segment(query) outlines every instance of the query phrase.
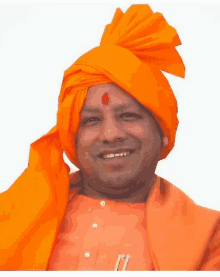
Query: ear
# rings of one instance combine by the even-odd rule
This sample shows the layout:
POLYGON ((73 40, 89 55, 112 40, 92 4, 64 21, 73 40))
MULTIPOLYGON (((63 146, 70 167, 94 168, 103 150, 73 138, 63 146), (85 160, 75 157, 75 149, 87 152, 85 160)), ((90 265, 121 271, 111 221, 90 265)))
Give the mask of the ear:
MULTIPOLYGON (((161 150, 160 152, 161 154, 162 157, 162 152, 164 148, 168 145, 168 138, 167 137, 163 137, 162 141, 161 150)), ((161 160, 161 157, 160 158, 161 160)))
POLYGON ((163 137, 162 142, 162 147, 165 148, 168 144, 168 138, 167 137, 163 137))

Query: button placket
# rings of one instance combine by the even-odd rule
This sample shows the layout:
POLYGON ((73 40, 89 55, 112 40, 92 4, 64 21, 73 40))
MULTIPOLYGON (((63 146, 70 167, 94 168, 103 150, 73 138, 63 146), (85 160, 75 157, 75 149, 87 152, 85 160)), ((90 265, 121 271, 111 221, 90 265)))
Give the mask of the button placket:
POLYGON ((98 204, 99 206, 99 209, 97 205, 96 208, 98 208, 94 214, 93 220, 87 225, 88 233, 87 231, 88 237, 86 234, 82 247, 82 259, 80 259, 78 267, 81 270, 94 270, 97 257, 98 249, 99 242, 102 228, 99 230, 100 227, 99 227, 102 222, 102 219, 99 223, 99 219, 102 213, 102 208, 106 205, 106 201, 102 200, 101 199, 98 204))

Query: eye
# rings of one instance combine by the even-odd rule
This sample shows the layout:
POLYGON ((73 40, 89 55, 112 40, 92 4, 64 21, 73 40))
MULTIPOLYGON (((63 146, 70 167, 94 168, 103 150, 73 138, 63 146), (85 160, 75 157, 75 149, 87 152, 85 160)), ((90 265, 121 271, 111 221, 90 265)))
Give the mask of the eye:
POLYGON ((120 118, 125 119, 131 120, 134 119, 139 119, 143 117, 138 114, 129 112, 127 112, 122 114, 121 113, 120 118))
POLYGON ((97 117, 90 117, 82 121, 82 123, 83 125, 90 124, 97 122, 98 122, 101 120, 97 117))

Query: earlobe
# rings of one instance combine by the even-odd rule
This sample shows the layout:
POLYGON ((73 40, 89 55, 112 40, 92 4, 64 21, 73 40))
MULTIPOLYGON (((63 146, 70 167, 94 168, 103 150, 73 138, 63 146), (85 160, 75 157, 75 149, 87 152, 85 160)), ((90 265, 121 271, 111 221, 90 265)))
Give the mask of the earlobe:
POLYGON ((168 144, 168 138, 167 137, 163 137, 162 144, 163 148, 165 148, 168 144))

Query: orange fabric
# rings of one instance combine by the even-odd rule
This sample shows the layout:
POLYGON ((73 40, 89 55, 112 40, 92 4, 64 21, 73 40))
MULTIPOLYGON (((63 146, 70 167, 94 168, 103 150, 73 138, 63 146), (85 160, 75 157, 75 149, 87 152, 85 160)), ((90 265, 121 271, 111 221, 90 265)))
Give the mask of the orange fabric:
POLYGON ((203 270, 207 271, 207 270, 211 271, 215 271, 220 270, 220 222, 218 222, 212 236, 211 235, 210 241, 206 250, 203 257, 199 270, 203 270))
MULTIPOLYGON (((130 255, 126 270, 152 270, 153 266, 149 254, 146 236, 146 226, 145 203, 120 203, 115 201, 104 199, 100 200, 81 195, 73 195, 68 204, 67 210, 57 238, 53 252, 47 267, 48 270, 114 270, 117 260, 119 254, 130 255), (86 252, 90 253, 91 257, 85 257, 86 252), (105 206, 100 206, 103 200, 106 202, 105 206), (94 223, 98 224, 96 228, 92 227, 94 223)), ((118 270, 122 269, 125 260, 121 260, 118 270)))
MULTIPOLYGON (((60 229, 50 258, 47 266, 47 270, 114 270, 119 253, 129 253, 131 257, 125 270, 154 270, 148 247, 146 236, 146 216, 145 211, 146 207, 146 203, 119 203, 115 201, 104 199, 100 200, 94 199, 81 195, 75 195, 78 189, 70 190, 68 206, 60 229), (105 200, 106 206, 102 207, 99 202, 105 200), (84 255, 88 250, 91 255, 91 258, 84 255), (94 229, 93 223, 97 223, 97 229, 94 229)), ((220 270, 220 222, 218 222, 208 243, 200 265, 196 268, 199 270, 220 270)), ((118 270, 122 270, 125 260, 121 259, 118 270)))
POLYGON ((169 25, 161 14, 157 13, 153 13, 148 5, 133 5, 124 13, 119 9, 117 9, 111 24, 107 26, 101 40, 100 46, 93 49, 80 57, 70 68, 65 71, 63 82, 59 99, 59 109, 57 118, 59 134, 63 149, 67 155, 70 161, 77 165, 78 163, 75 151, 75 138, 80 118, 80 112, 83 106, 87 93, 89 87, 97 84, 113 82, 117 84, 131 95, 152 112, 159 124, 164 134, 168 139, 168 145, 163 151, 161 158, 165 158, 174 146, 176 130, 178 125, 176 100, 168 82, 160 70, 162 70, 184 78, 185 70, 184 65, 175 47, 181 44, 179 37, 175 29, 169 25))
MULTIPOLYGON (((19 178, 11 188, 0 195, 0 201, 1 205, 0 209, 0 227, 2 239, 0 241, 0 270, 46 270, 47 264, 55 244, 68 202, 69 182, 62 182, 63 188, 61 189, 56 186, 47 186, 47 182, 46 177, 36 171, 31 171, 29 167, 19 178), (60 201, 60 199, 66 199, 66 203, 60 201), (23 182, 28 179, 30 182, 23 182)), ((215 211, 198 206, 182 192, 176 187, 164 180, 158 177, 149 197, 146 204, 146 238, 149 248, 150 256, 155 270, 195 270, 199 268, 206 249, 212 234, 220 220, 220 213, 215 211)), ((80 183, 80 178, 79 173, 75 173, 71 178, 71 183, 80 183)), ((64 172, 67 168, 60 169, 64 172)))
MULTIPOLYGON (((176 100, 166 79, 160 71, 161 70, 183 77, 184 73, 184 66, 180 57, 174 47, 181 43, 174 28, 170 27, 161 14, 152 12, 148 5, 132 5, 125 14, 118 8, 115 14, 112 23, 106 27, 100 46, 90 51, 81 57, 65 72, 59 100, 59 106, 57 118, 57 125, 47 134, 31 145, 28 167, 9 190, 0 195, 0 228, 1 232, 0 249, 0 270, 44 270, 46 266, 67 207, 69 188, 69 169, 63 160, 63 150, 67 154, 70 160, 77 164, 74 142, 80 116, 80 111, 86 98, 88 87, 99 84, 113 81, 135 97, 138 101, 151 110, 170 142, 163 152, 162 158, 165 158, 174 145, 176 129, 178 124, 176 100)), ((219 213, 197 206, 185 195, 173 186, 161 181, 161 185, 157 184, 151 196, 146 210, 147 226, 147 238, 155 269, 193 269, 204 251, 213 228, 219 216, 219 213)))

